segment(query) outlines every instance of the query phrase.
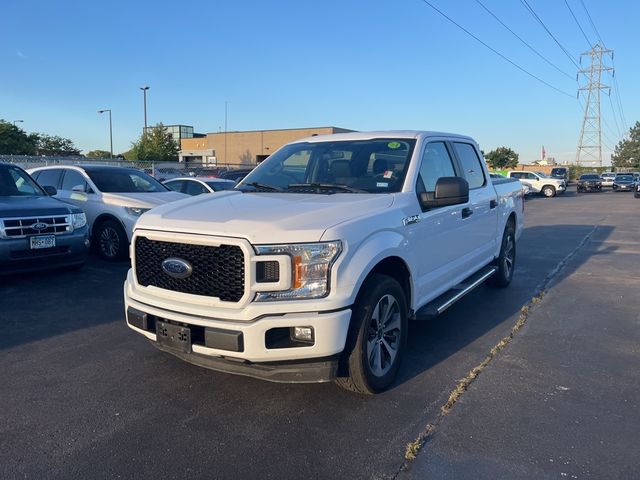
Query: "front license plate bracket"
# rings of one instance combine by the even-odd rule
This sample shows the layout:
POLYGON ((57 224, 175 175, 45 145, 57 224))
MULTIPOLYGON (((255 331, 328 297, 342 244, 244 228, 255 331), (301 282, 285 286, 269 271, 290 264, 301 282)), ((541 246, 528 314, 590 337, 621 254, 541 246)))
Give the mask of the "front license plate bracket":
POLYGON ((156 340, 158 344, 169 349, 185 353, 191 353, 191 332, 189 328, 160 321, 156 321, 156 340))

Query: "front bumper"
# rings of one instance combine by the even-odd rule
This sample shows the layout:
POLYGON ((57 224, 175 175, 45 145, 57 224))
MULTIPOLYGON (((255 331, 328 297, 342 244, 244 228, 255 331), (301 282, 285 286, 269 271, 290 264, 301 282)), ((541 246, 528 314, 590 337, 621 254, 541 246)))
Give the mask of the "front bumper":
POLYGON ((250 322, 206 318, 158 308, 138 302, 127 295, 127 287, 125 283, 125 311, 127 315, 127 324, 130 328, 153 342, 155 346, 191 363, 215 370, 260 378, 271 381, 304 383, 329 381, 336 377, 338 358, 345 346, 351 315, 351 308, 326 312, 291 313, 280 315, 264 315, 250 322), (190 347, 187 352, 165 347, 157 342, 156 321, 189 328, 191 335, 190 347), (275 336, 294 327, 312 327, 314 334, 313 344, 304 344, 288 341, 274 341, 275 336), (237 339, 230 344, 225 340, 231 337, 237 339))
POLYGON ((11 274, 69 266, 84 263, 87 257, 89 248, 89 240, 88 227, 86 226, 69 233, 55 235, 56 247, 31 251, 29 237, 12 239, 4 238, 0 239, 0 274, 11 274))

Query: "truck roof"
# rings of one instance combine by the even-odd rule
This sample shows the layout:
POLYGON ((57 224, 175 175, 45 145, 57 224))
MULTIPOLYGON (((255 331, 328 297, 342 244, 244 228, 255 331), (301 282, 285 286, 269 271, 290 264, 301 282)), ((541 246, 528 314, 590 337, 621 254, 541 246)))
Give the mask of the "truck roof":
POLYGON ((415 138, 442 137, 454 137, 476 143, 474 139, 468 136, 457 134, 444 132, 432 131, 404 130, 390 130, 388 131, 379 131, 357 132, 341 133, 309 136, 298 140, 295 142, 316 142, 331 141, 354 140, 367 140, 379 138, 415 138))

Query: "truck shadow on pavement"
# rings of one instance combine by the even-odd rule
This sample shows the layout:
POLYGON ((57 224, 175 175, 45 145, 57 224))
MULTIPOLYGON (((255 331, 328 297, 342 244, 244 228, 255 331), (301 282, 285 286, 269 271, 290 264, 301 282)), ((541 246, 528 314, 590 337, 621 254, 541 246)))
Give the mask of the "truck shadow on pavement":
MULTIPOLYGON (((485 285, 478 288, 437 318, 425 321, 411 322, 408 348, 396 384, 399 385, 422 373, 451 356, 463 351, 474 358, 471 368, 484 359, 490 348, 506 335, 517 321, 521 308, 528 303, 541 287, 545 289, 571 275, 589 258, 595 255, 609 255, 618 248, 610 245, 603 248, 602 244, 610 235, 614 226, 599 226, 594 232, 594 225, 554 225, 526 228, 518 245, 517 265, 512 283, 507 289, 494 289, 485 285), (593 252, 581 262, 568 262, 553 275, 554 270, 573 253, 589 234, 589 239, 581 248, 587 247, 593 252)), ((452 372, 456 377, 452 378, 452 386, 462 372, 452 372)))

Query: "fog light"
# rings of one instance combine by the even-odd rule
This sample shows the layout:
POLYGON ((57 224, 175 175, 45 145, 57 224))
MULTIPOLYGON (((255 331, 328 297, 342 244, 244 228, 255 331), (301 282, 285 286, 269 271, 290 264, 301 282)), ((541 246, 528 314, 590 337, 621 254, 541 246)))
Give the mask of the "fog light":
POLYGON ((293 339, 296 340, 309 343, 314 343, 314 332, 313 327, 293 327, 293 339))

